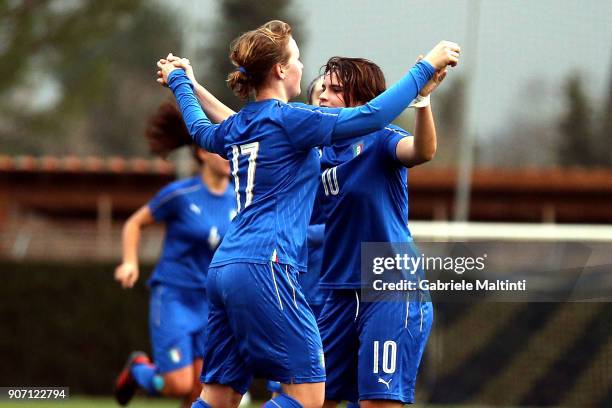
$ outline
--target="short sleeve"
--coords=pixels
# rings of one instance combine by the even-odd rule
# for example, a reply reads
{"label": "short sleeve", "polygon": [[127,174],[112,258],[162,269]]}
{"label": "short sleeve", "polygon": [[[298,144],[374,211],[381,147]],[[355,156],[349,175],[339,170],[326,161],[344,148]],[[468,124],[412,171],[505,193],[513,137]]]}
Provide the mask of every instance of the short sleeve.
{"label": "short sleeve", "polygon": [[291,144],[300,150],[307,150],[313,147],[319,146],[330,145],[333,132],[340,109],[326,108],[321,108],[314,106],[296,103],[281,105],[279,120],[287,135]]}
{"label": "short sleeve", "polygon": [[177,195],[174,189],[169,186],[162,189],[149,201],[148,206],[156,222],[164,222],[171,218],[175,213],[177,200],[173,200]]}
{"label": "short sleeve", "polygon": [[385,137],[379,137],[379,142],[381,146],[383,153],[387,157],[397,162],[397,146],[401,139],[406,137],[411,136],[408,132],[398,127],[394,126],[388,126],[385,128],[386,132]]}

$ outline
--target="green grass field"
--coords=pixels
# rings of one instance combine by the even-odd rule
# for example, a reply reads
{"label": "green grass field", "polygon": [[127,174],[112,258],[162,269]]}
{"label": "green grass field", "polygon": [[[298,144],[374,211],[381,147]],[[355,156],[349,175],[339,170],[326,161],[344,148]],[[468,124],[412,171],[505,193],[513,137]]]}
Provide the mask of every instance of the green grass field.
{"label": "green grass field", "polygon": [[[0,408],[57,408],[61,407],[78,408],[115,408],[119,407],[112,397],[95,397],[75,396],[63,401],[34,401],[32,402],[23,400],[14,402],[0,401]],[[179,403],[175,400],[140,397],[135,397],[128,406],[130,408],[175,408],[179,407]],[[459,405],[435,405],[422,405],[418,404],[410,406],[414,408],[448,408],[459,407]],[[243,408],[260,408],[263,402],[261,401],[256,401]],[[461,408],[488,408],[483,406],[460,405]],[[339,408],[346,407],[342,403]]]}
{"label": "green grass field", "polygon": [[[0,408],[48,408],[52,407],[87,408],[115,408],[119,407],[112,397],[95,397],[75,396],[63,401],[20,401],[14,402],[0,401]],[[166,399],[148,398],[139,396],[134,398],[127,407],[132,408],[175,408],[179,407],[178,401]],[[464,405],[422,405],[418,404],[410,406],[414,408],[454,408],[458,407],[465,408],[487,408],[486,406]],[[255,401],[243,408],[260,408],[263,402],[261,401]],[[346,404],[341,404],[339,408],[344,408]]]}
{"label": "green grass field", "polygon": [[[104,408],[119,407],[113,398],[105,397],[83,397],[75,396],[66,400],[56,401],[44,401],[40,400],[32,401],[27,401],[23,400],[14,402],[0,401],[0,407],[5,408],[49,408],[53,407],[90,408]],[[137,397],[129,404],[129,408],[176,408],[180,406],[177,400]],[[256,408],[262,404],[251,404],[245,408]]]}

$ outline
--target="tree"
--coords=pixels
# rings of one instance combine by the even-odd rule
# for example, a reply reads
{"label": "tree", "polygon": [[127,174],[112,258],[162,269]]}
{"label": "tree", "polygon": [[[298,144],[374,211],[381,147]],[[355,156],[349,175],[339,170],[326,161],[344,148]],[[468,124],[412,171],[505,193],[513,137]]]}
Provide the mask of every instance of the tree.
{"label": "tree", "polygon": [[457,164],[458,160],[457,154],[461,136],[460,132],[464,129],[465,111],[463,108],[466,103],[466,78],[459,76],[447,84],[442,84],[439,91],[434,92],[432,96],[432,108],[434,112],[436,122],[438,142],[438,146],[436,157],[433,162],[444,166],[452,166]]}
{"label": "tree", "polygon": [[560,139],[558,147],[558,156],[560,164],[566,166],[592,166],[598,163],[598,148],[594,142],[594,133],[592,127],[590,103],[586,95],[580,78],[577,74],[573,74],[567,80],[564,89],[566,108],[559,122]]}
{"label": "tree", "polygon": [[[155,82],[155,60],[181,42],[176,18],[158,5],[140,0],[124,0],[61,2],[46,0],[25,0],[9,2],[0,0],[0,55],[6,63],[0,67],[0,134],[4,153],[16,154],[144,154],[145,144],[141,136],[148,114],[153,111],[165,94]],[[45,99],[45,91],[53,100],[42,107],[39,101]]]}
{"label": "tree", "polygon": [[608,86],[606,101],[604,105],[601,117],[601,124],[597,138],[598,150],[601,154],[599,158],[599,163],[604,166],[612,167],[612,72],[611,70]]}
{"label": "tree", "polygon": [[2,27],[2,44],[0,54],[4,60],[12,63],[0,66],[0,89],[5,90],[8,86],[21,81],[28,72],[29,65],[36,59],[42,59],[46,62],[60,63],[64,53],[80,44],[85,43],[116,30],[126,16],[130,15],[142,5],[140,0],[95,2],[97,1],[86,1],[61,3],[48,0],[26,0],[16,1],[0,0],[0,27]]}
{"label": "tree", "polygon": [[502,167],[549,167],[558,165],[558,156],[557,151],[561,137],[558,128],[558,118],[549,116],[547,112],[552,102],[559,99],[558,90],[558,84],[547,82],[546,78],[538,76],[531,76],[518,90],[515,101],[507,109],[505,122],[501,122],[495,129],[491,129],[478,143],[482,154],[479,161],[479,165]]}
{"label": "tree", "polygon": [[263,0],[249,3],[247,8],[242,0],[222,0],[221,5],[221,17],[215,26],[215,37],[211,43],[211,47],[205,50],[198,58],[207,62],[208,68],[203,82],[211,92],[226,104],[236,111],[242,104],[227,86],[226,81],[228,73],[235,69],[229,59],[230,42],[244,32],[255,28],[273,19],[285,21],[291,25],[293,36],[300,45],[300,27],[297,20],[291,17],[287,11],[290,5],[290,1],[282,0]]}

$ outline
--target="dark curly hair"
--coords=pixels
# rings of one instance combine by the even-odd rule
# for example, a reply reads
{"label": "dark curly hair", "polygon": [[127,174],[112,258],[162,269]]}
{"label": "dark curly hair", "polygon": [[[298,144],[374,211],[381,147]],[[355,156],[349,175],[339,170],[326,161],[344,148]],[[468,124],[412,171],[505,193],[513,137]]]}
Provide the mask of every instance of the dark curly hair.
{"label": "dark curly hair", "polygon": [[154,115],[149,119],[145,132],[145,136],[148,142],[150,152],[162,158],[166,158],[170,152],[184,145],[192,145],[193,142],[189,134],[177,105],[174,102],[168,101],[161,104]]}
{"label": "dark curly hair", "polygon": [[335,56],[329,59],[327,63],[324,67],[324,74],[335,74],[342,85],[344,100],[347,106],[355,106],[365,104],[386,90],[386,83],[384,75],[380,67],[371,61],[363,58],[355,58]]}

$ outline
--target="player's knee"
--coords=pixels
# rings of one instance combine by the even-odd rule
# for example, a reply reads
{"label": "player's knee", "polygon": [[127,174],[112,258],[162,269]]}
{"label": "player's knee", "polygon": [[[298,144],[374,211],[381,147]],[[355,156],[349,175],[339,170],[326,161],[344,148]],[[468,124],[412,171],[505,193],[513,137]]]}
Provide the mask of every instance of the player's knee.
{"label": "player's knee", "polygon": [[306,406],[292,397],[285,394],[280,394],[264,404],[261,408],[279,408],[277,407],[286,408],[301,408]]}
{"label": "player's knee", "polygon": [[326,383],[320,383],[292,384],[283,386],[283,389],[287,395],[292,397],[292,399],[299,403],[302,408],[319,408],[323,407],[325,390],[324,385]]}
{"label": "player's knee", "polygon": [[402,402],[393,400],[366,400],[358,402],[361,408],[400,408],[404,405]]}
{"label": "player's knee", "polygon": [[193,381],[192,374],[187,370],[178,370],[180,371],[168,373],[164,377],[164,394],[174,396],[181,397],[185,396],[190,395],[193,389]]}
{"label": "player's knee", "polygon": [[233,407],[238,407],[242,401],[243,395],[238,393],[233,393],[231,397],[231,402]]}
{"label": "player's knee", "polygon": [[232,388],[230,386],[218,384],[203,384],[200,398],[211,406],[217,408],[233,408],[238,407],[243,396],[237,392]]}
{"label": "player's knee", "polygon": [[200,398],[197,398],[191,406],[191,408],[213,408],[205,402]]}
{"label": "player's knee", "polygon": [[303,408],[320,408],[323,406],[324,400],[324,396],[319,397],[317,396],[311,396],[302,404]]}

